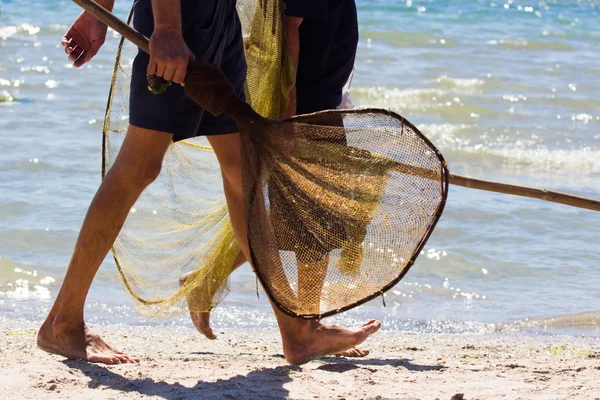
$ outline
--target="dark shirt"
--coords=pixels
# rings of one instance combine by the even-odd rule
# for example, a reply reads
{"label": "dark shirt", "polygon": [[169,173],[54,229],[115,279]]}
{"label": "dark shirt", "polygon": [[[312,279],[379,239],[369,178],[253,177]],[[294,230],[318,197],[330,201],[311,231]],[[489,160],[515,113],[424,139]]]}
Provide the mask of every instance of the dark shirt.
{"label": "dark shirt", "polygon": [[297,113],[302,114],[329,109],[334,109],[340,104],[342,97],[342,90],[350,76],[353,69],[358,41],[358,26],[356,6],[354,0],[284,0],[286,15],[304,18],[299,30],[300,50],[296,81],[297,103]]}

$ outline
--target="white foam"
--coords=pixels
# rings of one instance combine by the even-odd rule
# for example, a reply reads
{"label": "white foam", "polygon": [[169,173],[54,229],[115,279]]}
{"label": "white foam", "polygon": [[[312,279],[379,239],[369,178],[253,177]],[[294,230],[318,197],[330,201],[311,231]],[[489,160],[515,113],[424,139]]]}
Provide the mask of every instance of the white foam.
{"label": "white foam", "polygon": [[507,145],[500,149],[494,149],[484,146],[475,145],[462,148],[461,150],[468,153],[478,153],[489,154],[502,157],[509,163],[513,163],[526,165],[544,170],[554,170],[562,172],[570,172],[579,175],[593,175],[600,174],[600,150],[595,150],[587,148],[577,149],[550,149],[542,147],[533,148],[525,148],[515,145]]}
{"label": "white foam", "polygon": [[388,107],[401,108],[405,110],[421,110],[432,107],[437,106],[437,97],[441,96],[445,93],[441,90],[432,88],[414,88],[402,89],[377,86],[378,87],[353,87],[350,92],[352,96],[361,106]]}
{"label": "white foam", "polygon": [[454,78],[444,75],[437,78],[436,82],[451,91],[455,93],[468,94],[473,94],[480,93],[485,85],[485,81],[481,79],[473,78]]}
{"label": "white foam", "polygon": [[[501,158],[505,162],[509,164],[519,164],[542,170],[553,170],[574,173],[579,176],[586,176],[600,174],[600,149],[588,147],[569,149],[551,149],[538,143],[539,136],[533,134],[530,140],[526,138],[505,141],[492,143],[480,143],[484,136],[475,137],[467,135],[461,135],[460,130],[470,129],[473,125],[459,124],[421,124],[417,127],[442,151],[458,151],[474,155],[479,155],[480,158],[489,160],[490,155]],[[596,118],[587,114],[572,115],[571,119],[587,123]]]}
{"label": "white foam", "polygon": [[14,26],[9,26],[7,27],[0,27],[0,39],[2,40],[6,40],[10,37],[17,33],[17,28]]}

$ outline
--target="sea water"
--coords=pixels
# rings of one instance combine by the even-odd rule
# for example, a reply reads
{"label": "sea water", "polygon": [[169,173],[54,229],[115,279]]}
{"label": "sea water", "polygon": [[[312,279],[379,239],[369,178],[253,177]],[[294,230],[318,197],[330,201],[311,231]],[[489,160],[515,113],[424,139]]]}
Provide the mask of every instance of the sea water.
{"label": "sea water", "polygon": [[[596,0],[559,0],[553,1],[359,0],[360,40],[351,97],[356,105],[393,109],[418,126],[444,154],[453,173],[557,190],[600,199],[600,2]],[[41,320],[47,312],[63,278],[83,217],[100,181],[101,129],[118,35],[111,31],[100,53],[80,70],[71,67],[59,40],[79,11],[70,1],[0,0],[0,318]],[[372,317],[383,319],[385,329],[443,332],[483,332],[500,329],[523,329],[537,332],[600,335],[600,213],[535,200],[451,187],[445,213],[416,263],[404,280],[386,294],[386,308],[379,298],[332,320],[349,325]],[[189,324],[186,316],[152,322],[136,315],[109,256],[103,264],[89,296],[86,317],[92,323],[161,324]],[[257,300],[254,274],[246,266],[234,274],[231,294],[213,315],[216,327],[250,327],[275,326],[264,294]],[[131,2],[117,1],[116,13],[124,19]]]}

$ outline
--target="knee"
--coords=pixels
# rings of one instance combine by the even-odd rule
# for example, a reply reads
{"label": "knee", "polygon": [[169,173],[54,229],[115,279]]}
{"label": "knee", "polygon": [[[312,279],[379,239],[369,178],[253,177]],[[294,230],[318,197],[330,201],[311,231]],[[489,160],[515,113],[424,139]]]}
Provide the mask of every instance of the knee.
{"label": "knee", "polygon": [[119,179],[124,186],[131,187],[137,187],[143,190],[145,188],[157,179],[161,171],[162,160],[146,160],[143,162],[122,162],[120,163],[116,162],[112,169],[115,169],[115,172],[120,179]]}
{"label": "knee", "polygon": [[146,164],[144,168],[140,171],[137,177],[139,184],[145,188],[157,179],[160,174],[162,165],[162,160],[158,161],[154,161]]}
{"label": "knee", "polygon": [[223,177],[226,183],[233,185],[241,185],[242,175],[242,168],[241,161],[239,157],[232,156],[230,157],[225,157],[220,160],[220,166]]}

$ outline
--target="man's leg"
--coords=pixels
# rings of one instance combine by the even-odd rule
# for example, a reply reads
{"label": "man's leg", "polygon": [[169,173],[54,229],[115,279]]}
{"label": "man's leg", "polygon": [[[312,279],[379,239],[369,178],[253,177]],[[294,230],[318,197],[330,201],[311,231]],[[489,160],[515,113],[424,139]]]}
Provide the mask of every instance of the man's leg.
{"label": "man's leg", "polygon": [[[218,289],[211,286],[210,276],[205,277],[201,284],[192,289],[187,298],[189,313],[191,319],[198,332],[200,333],[210,340],[214,340],[218,338],[210,325],[210,311],[200,311],[193,306],[198,303],[197,299],[204,299],[209,298],[212,303],[215,295],[215,290],[210,289]],[[180,279],[180,286],[182,286],[189,280],[195,280],[200,270],[195,270],[183,275]],[[245,263],[246,259],[242,251],[240,251],[231,269],[231,273]],[[204,307],[207,303],[203,302]]]}
{"label": "man's leg", "polygon": [[[322,291],[326,277],[327,267],[329,263],[329,258],[328,254],[323,254],[319,260],[310,259],[304,260],[297,255],[298,275],[298,301],[306,307],[309,314],[320,314],[320,304]],[[309,273],[299,273],[302,269],[313,272]]]}
{"label": "man's leg", "polygon": [[86,297],[96,272],[113,244],[130,210],[144,189],[158,176],[164,155],[171,141],[171,134],[129,126],[125,140],[114,164],[104,178],[87,212],[70,262],[61,289],[47,318],[38,332],[37,341],[38,347],[48,352],[64,356],[71,359],[79,359],[110,364],[137,361],[134,358],[116,350],[102,340],[100,336],[89,331],[84,322],[84,306]]}
{"label": "man's leg", "polygon": [[[275,314],[278,322],[282,338],[284,354],[289,363],[296,364],[303,364],[317,357],[337,353],[348,350],[361,343],[380,328],[380,322],[371,320],[356,330],[350,330],[333,325],[323,324],[317,321],[294,318],[288,316],[272,305]],[[211,144],[220,163],[230,218],[238,242],[247,259],[249,254],[246,220],[244,216],[241,167],[241,146],[239,133],[207,137]]]}

